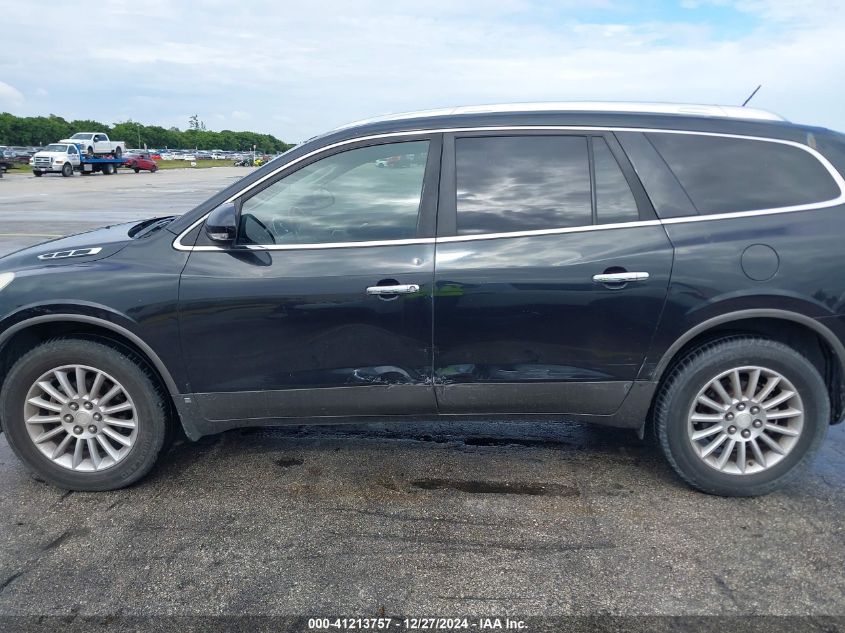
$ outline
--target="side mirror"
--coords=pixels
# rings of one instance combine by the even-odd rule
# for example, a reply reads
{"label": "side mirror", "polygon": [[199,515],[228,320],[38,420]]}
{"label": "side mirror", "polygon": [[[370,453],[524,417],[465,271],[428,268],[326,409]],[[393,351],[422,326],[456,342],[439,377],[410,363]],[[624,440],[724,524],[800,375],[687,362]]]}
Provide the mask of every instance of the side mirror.
{"label": "side mirror", "polygon": [[237,230],[237,209],[234,203],[224,203],[212,211],[207,218],[205,224],[205,231],[207,236],[213,241],[223,243],[231,243],[235,241]]}

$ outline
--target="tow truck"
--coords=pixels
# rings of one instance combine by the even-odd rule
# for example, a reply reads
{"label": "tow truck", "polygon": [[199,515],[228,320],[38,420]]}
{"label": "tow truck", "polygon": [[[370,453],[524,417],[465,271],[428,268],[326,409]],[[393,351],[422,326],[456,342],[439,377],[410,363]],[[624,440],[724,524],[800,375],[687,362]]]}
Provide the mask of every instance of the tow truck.
{"label": "tow truck", "polygon": [[116,173],[118,167],[126,163],[122,156],[113,155],[95,156],[87,155],[83,143],[58,142],[50,144],[43,150],[36,153],[30,161],[33,173],[36,177],[40,177],[45,173],[60,173],[65,177],[71,177],[75,171],[85,175],[98,172],[108,175]]}

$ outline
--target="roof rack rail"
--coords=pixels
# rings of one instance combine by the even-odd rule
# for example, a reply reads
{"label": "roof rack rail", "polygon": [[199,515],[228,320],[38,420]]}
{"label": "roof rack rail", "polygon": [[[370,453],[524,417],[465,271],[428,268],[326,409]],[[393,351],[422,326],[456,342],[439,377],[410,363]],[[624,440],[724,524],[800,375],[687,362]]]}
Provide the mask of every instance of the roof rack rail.
{"label": "roof rack rail", "polygon": [[693,104],[615,102],[588,102],[537,102],[463,106],[383,115],[350,123],[335,129],[343,129],[371,123],[418,118],[442,117],[451,115],[518,112],[592,112],[662,114],[726,118],[766,121],[787,121],[782,117],[766,110],[736,106]]}

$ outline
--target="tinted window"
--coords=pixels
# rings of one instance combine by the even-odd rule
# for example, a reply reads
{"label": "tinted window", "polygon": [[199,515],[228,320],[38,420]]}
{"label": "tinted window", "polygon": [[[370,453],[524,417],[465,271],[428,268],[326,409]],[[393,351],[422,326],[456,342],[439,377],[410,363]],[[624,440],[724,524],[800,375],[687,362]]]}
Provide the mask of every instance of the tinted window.
{"label": "tinted window", "polygon": [[632,222],[640,219],[635,199],[628,183],[620,167],[605,140],[600,137],[593,137],[592,142],[594,161],[597,215],[598,223]]}
{"label": "tinted window", "polygon": [[461,235],[508,232],[580,226],[592,224],[590,181],[586,136],[529,136],[523,137],[456,138],[457,232]]}
{"label": "tinted window", "polygon": [[314,162],[276,182],[244,202],[241,211],[240,240],[245,243],[265,245],[276,244],[302,244],[405,239],[415,237],[428,149],[427,140],[375,146],[345,151]]}
{"label": "tinted window", "polygon": [[689,198],[655,148],[641,132],[617,132],[615,134],[632,164],[658,216],[663,219],[693,215],[697,212]]}
{"label": "tinted window", "polygon": [[665,133],[648,133],[647,137],[664,159],[688,194],[699,213],[713,213],[773,208],[819,202],[836,198],[841,192],[829,172],[809,153],[799,148],[779,143],[713,136]]}

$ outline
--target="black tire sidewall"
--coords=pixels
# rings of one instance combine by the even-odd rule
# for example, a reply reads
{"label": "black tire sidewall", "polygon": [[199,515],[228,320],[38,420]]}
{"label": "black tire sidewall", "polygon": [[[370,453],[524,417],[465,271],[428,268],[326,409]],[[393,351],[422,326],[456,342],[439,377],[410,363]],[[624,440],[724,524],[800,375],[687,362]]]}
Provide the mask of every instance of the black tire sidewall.
{"label": "black tire sidewall", "polygon": [[[787,482],[800,466],[814,455],[827,433],[830,417],[829,397],[824,382],[815,367],[807,359],[788,347],[768,341],[755,345],[754,340],[728,343],[710,351],[680,371],[673,381],[658,428],[662,445],[671,455],[670,461],[691,484],[706,492],[744,496],[764,494]],[[789,454],[774,466],[756,474],[734,475],[720,472],[708,465],[697,455],[688,438],[687,426],[689,410],[699,390],[719,373],[742,365],[759,365],[776,371],[788,379],[798,391],[804,407],[804,426],[800,438]]]}
{"label": "black tire sidewall", "polygon": [[[50,483],[65,489],[94,491],[120,488],[129,485],[148,472],[155,462],[162,447],[167,423],[160,395],[144,370],[126,356],[105,345],[85,340],[65,339],[46,343],[28,353],[17,362],[9,373],[0,394],[0,413],[9,444],[21,460]],[[138,415],[138,435],[130,453],[116,465],[99,472],[78,473],[55,464],[40,452],[31,439],[25,427],[23,408],[27,392],[37,379],[46,372],[57,367],[70,364],[85,364],[104,371],[114,377],[130,394]]]}

